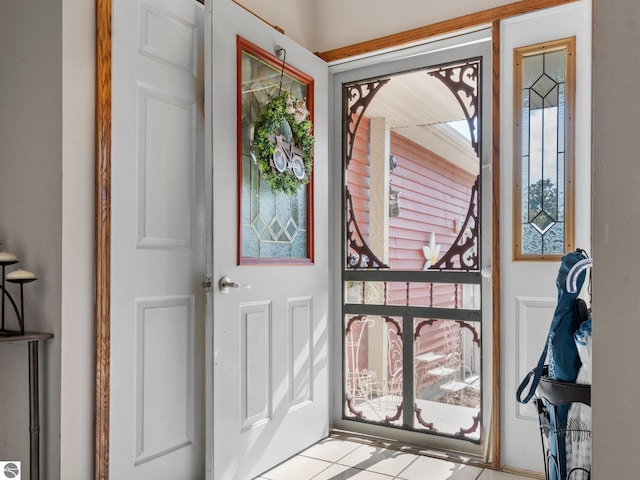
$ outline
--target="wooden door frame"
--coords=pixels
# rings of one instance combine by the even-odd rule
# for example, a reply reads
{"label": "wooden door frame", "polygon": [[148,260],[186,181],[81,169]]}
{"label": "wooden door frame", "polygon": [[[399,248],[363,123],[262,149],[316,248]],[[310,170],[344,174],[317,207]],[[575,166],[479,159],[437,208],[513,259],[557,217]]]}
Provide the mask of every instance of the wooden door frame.
{"label": "wooden door frame", "polygon": [[[110,353],[111,213],[111,143],[112,69],[112,0],[96,0],[96,48],[95,203],[95,234],[96,238],[95,259],[96,275],[95,321],[94,470],[94,480],[109,480]],[[493,204],[492,208],[494,248],[492,255],[494,315],[493,324],[493,338],[494,358],[499,359],[500,348],[499,285],[499,227],[498,222],[499,204],[499,85],[500,21],[508,18],[537,10],[571,3],[578,0],[524,0],[410,30],[318,54],[324,60],[333,61],[382,49],[404,45],[430,37],[484,24],[493,24],[493,136],[492,163]],[[493,367],[494,382],[493,391],[492,449],[493,453],[491,466],[497,469],[501,466],[499,425],[500,399],[500,365],[497,359]]]}
{"label": "wooden door frame", "polygon": [[96,270],[95,289],[95,385],[94,416],[95,420],[94,443],[94,480],[109,480],[109,422],[110,400],[110,305],[111,231],[111,153],[112,55],[112,0],[96,0],[96,110],[95,143],[96,147],[95,170],[95,225],[96,251],[95,266]]}

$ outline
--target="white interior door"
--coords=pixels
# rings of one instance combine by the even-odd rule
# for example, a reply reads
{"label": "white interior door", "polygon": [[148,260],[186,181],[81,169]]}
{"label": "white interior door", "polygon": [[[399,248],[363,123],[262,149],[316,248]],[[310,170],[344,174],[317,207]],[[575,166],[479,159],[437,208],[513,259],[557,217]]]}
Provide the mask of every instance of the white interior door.
{"label": "white interior door", "polygon": [[534,404],[520,405],[515,399],[516,389],[525,374],[535,366],[542,350],[557,301],[555,282],[560,262],[513,261],[512,251],[513,171],[513,107],[514,101],[513,68],[514,48],[576,36],[575,173],[575,246],[590,251],[590,200],[591,64],[591,1],[579,1],[566,6],[545,10],[506,21],[502,24],[501,41],[501,182],[501,259],[502,271],[501,284],[502,376],[503,380],[502,395],[502,459],[505,466],[541,472],[544,467],[537,415]]}
{"label": "white interior door", "polygon": [[204,154],[203,75],[202,57],[204,8],[194,0],[116,0],[113,9],[112,205],[111,324],[110,479],[201,479],[203,475],[203,340],[205,295],[202,287],[204,238],[203,192]]}
{"label": "white interior door", "polygon": [[[207,5],[210,29],[207,40],[207,110],[213,177],[213,313],[207,341],[212,343],[207,406],[212,415],[212,423],[208,428],[208,478],[241,480],[253,478],[328,434],[328,324],[327,159],[327,68],[325,63],[229,0],[217,0]],[[294,265],[274,263],[238,265],[238,142],[237,71],[238,61],[236,44],[238,35],[272,55],[276,44],[285,48],[287,63],[313,78],[314,99],[313,116],[315,144],[312,197],[315,235],[311,230],[315,253],[310,263]],[[233,288],[225,295],[218,288],[218,280],[225,276],[250,288]]]}

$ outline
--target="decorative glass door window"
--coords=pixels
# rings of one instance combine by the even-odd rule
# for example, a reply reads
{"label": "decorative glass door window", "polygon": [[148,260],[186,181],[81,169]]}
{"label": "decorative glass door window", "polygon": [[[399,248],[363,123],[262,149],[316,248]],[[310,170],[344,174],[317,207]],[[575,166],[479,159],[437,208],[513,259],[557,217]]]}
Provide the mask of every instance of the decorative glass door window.
{"label": "decorative glass door window", "polygon": [[480,443],[483,429],[481,330],[481,253],[480,230],[482,105],[482,58],[472,58],[449,64],[343,85],[344,126],[343,131],[345,186],[343,343],[344,373],[344,419]]}
{"label": "decorative glass door window", "polygon": [[[237,40],[238,64],[238,161],[239,221],[238,264],[272,264],[311,263],[313,259],[313,224],[312,205],[313,179],[311,173],[308,183],[289,195],[272,187],[261,172],[261,167],[257,159],[256,126],[267,106],[284,92],[288,92],[292,99],[308,110],[313,119],[313,79],[289,65],[282,59],[261,49],[239,36]],[[300,178],[305,176],[304,170],[287,169],[287,159],[282,155],[274,155],[274,160],[266,167],[271,174]],[[288,140],[292,151],[296,148],[291,139],[291,126],[282,124],[278,133]]]}
{"label": "decorative glass door window", "polygon": [[564,253],[573,249],[574,228],[573,157],[573,132],[575,93],[575,37],[562,40],[515,49],[514,67],[515,71],[515,116],[516,130],[514,173],[514,260],[558,260]]}

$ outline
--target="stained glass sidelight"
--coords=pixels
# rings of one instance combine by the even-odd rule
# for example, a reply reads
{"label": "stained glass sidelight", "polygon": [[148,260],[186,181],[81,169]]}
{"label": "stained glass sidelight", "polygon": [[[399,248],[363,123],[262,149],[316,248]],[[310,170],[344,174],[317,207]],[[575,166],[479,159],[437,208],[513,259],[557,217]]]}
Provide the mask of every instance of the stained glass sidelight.
{"label": "stained glass sidelight", "polygon": [[573,120],[574,81],[573,74],[573,38],[549,44],[537,45],[516,50],[515,59],[517,93],[516,98],[517,145],[516,150],[516,192],[514,204],[514,239],[514,258],[519,259],[556,259],[572,248],[573,231],[571,174],[572,170],[572,138],[570,134]]}

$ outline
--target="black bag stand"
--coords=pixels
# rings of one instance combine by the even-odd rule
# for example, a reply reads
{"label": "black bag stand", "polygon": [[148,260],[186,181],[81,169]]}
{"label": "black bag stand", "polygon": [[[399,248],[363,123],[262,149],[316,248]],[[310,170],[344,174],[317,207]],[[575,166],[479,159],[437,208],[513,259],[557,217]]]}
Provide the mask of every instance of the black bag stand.
{"label": "black bag stand", "polygon": [[572,440],[578,444],[579,449],[581,444],[586,448],[591,448],[591,431],[585,425],[568,422],[559,423],[558,408],[568,410],[573,403],[580,403],[591,406],[591,385],[557,381],[549,378],[546,365],[536,391],[535,397],[540,427],[541,438],[545,463],[545,480],[590,480],[591,465],[579,465],[566,472],[566,451],[562,451],[565,447],[567,441]]}

